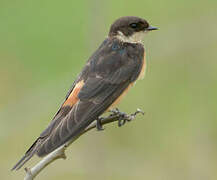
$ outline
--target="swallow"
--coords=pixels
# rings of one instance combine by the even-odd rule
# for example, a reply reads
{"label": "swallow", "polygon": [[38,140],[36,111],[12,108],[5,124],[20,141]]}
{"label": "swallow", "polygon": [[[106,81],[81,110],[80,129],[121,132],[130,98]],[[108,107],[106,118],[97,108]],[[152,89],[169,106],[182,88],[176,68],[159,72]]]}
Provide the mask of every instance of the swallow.
{"label": "swallow", "polygon": [[99,116],[108,110],[116,106],[127,92],[135,83],[139,79],[143,77],[146,69],[145,51],[142,41],[147,32],[154,30],[158,28],[150,26],[148,22],[140,17],[130,16],[126,16],[118,19],[112,24],[107,38],[102,43],[89,59],[67,94],[65,99],[55,116],[48,126],[40,135],[17,164],[11,170],[18,170],[36,153],[40,158],[50,153],[74,137],[75,137],[96,119],[98,130],[102,129]]}

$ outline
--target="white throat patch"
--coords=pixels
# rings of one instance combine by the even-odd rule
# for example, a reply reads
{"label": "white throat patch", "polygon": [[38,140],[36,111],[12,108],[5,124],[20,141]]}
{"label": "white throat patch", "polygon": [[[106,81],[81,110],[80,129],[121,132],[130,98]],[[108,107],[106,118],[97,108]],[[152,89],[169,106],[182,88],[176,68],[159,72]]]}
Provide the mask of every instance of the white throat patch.
{"label": "white throat patch", "polygon": [[116,35],[116,39],[117,37],[120,41],[124,42],[133,43],[138,43],[142,44],[142,40],[143,40],[146,33],[146,32],[143,31],[142,33],[142,31],[134,33],[134,34],[128,37],[123,34],[122,32],[118,31],[118,35]]}

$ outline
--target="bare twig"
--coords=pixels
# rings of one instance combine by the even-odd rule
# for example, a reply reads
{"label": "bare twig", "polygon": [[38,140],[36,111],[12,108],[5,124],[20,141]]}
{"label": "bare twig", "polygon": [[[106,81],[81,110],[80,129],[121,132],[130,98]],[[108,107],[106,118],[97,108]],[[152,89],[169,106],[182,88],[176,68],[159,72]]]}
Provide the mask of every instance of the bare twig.
{"label": "bare twig", "polygon": [[[86,129],[77,136],[69,141],[64,145],[61,146],[46,156],[33,167],[30,169],[25,167],[26,175],[24,179],[25,180],[32,180],[47,166],[51,163],[58,159],[66,159],[65,151],[67,147],[82,135],[91,130],[92,129],[96,128],[97,124],[96,122],[91,123]],[[119,127],[125,124],[125,123],[134,119],[138,113],[142,113],[144,116],[144,113],[139,109],[134,113],[130,115],[128,115],[119,111],[118,109],[114,109],[116,110],[112,110],[110,115],[108,117],[102,118],[101,119],[101,124],[103,125],[117,121],[118,121],[118,125]]]}

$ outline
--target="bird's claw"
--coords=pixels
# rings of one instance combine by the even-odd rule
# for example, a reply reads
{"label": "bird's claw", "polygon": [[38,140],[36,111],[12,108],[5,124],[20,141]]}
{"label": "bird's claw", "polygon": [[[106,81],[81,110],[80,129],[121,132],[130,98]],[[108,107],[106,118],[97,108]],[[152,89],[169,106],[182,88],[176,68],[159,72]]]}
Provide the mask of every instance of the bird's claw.
{"label": "bird's claw", "polygon": [[[133,120],[134,118],[135,120],[136,115],[140,113],[144,115],[144,112],[141,110],[139,109],[135,110],[137,111],[129,115],[120,111],[118,108],[113,109],[108,111],[112,113],[108,116],[110,117],[114,117],[118,119],[118,125],[119,127],[123,126],[126,122],[129,122]],[[104,130],[103,126],[102,125],[102,120],[105,118],[101,117],[98,117],[96,121],[96,127],[98,131],[100,131]]]}
{"label": "bird's claw", "polygon": [[126,113],[120,112],[121,111],[117,108],[114,109],[109,111],[113,113],[112,115],[118,116],[119,117],[118,120],[118,125],[119,127],[123,126],[126,122],[130,122],[131,121],[136,117],[136,115],[140,113],[144,115],[144,112],[142,110],[138,109],[137,110],[135,113],[128,115]]}
{"label": "bird's claw", "polygon": [[100,131],[104,130],[103,126],[102,125],[102,119],[104,118],[97,118],[96,123],[96,127],[98,131]]}
{"label": "bird's claw", "polygon": [[123,126],[126,122],[126,119],[124,119],[120,118],[118,121],[118,125],[119,127]]}
{"label": "bird's claw", "polygon": [[141,109],[137,108],[137,110],[134,114],[134,116],[135,116],[140,113],[143,115],[145,114]]}

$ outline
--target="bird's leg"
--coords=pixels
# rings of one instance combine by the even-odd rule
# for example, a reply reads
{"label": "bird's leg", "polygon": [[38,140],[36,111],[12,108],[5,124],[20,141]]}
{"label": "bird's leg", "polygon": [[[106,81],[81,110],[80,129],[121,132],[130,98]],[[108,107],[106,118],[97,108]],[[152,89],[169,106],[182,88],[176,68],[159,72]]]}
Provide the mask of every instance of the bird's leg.
{"label": "bird's leg", "polygon": [[118,116],[118,125],[119,127],[123,126],[126,122],[127,117],[128,115],[127,114],[122,112],[117,108],[114,109],[109,111],[112,112],[111,116]]}
{"label": "bird's leg", "polygon": [[104,130],[103,126],[102,125],[102,120],[103,118],[102,117],[98,117],[96,120],[96,127],[98,131],[100,131]]}
{"label": "bird's leg", "polygon": [[98,117],[96,120],[96,127],[98,131],[101,131],[105,129],[102,126],[103,119],[104,120],[108,118],[116,118],[114,119],[118,120],[118,125],[119,127],[123,126],[126,122],[129,122],[135,118],[138,113],[142,113],[144,116],[144,112],[143,112],[139,109],[138,108],[136,112],[129,115],[123,112],[119,112],[121,111],[117,108],[114,109],[109,111],[112,113],[107,117],[103,118],[105,117]]}
{"label": "bird's leg", "polygon": [[144,116],[144,112],[139,109],[137,109],[137,111],[135,113],[128,115],[126,113],[120,112],[118,108],[114,109],[109,111],[113,113],[112,115],[114,116],[118,116],[118,126],[120,127],[124,125],[125,123],[130,121],[134,119],[138,113],[142,113]]}
{"label": "bird's leg", "polygon": [[143,111],[138,108],[137,108],[136,112],[132,114],[128,115],[127,116],[126,120],[129,121],[133,120],[136,116],[137,114],[141,113],[143,116],[145,113]]}

